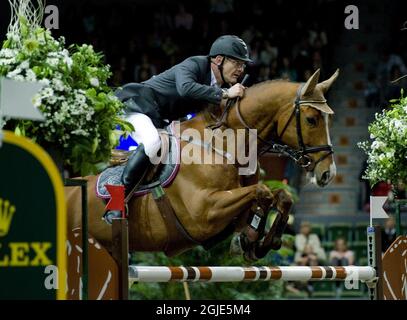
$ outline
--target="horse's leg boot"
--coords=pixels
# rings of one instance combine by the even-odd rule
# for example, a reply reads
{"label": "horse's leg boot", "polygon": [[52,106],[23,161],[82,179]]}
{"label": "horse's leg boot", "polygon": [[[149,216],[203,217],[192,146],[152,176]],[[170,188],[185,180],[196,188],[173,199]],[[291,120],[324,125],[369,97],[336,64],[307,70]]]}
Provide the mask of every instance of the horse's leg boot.
{"label": "horse's leg boot", "polygon": [[[145,153],[144,145],[140,144],[135,151],[129,158],[123,172],[121,179],[122,182],[125,187],[125,197],[127,197],[141,182],[149,168],[152,166],[151,162],[149,158]],[[104,216],[104,220],[111,225],[113,218],[121,218],[121,211],[107,211]]]}

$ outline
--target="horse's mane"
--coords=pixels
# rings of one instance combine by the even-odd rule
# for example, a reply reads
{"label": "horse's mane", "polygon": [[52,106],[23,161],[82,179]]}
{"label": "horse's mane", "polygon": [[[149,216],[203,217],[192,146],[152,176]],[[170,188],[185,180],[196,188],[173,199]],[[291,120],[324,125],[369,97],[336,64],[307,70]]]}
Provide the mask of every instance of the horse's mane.
{"label": "horse's mane", "polygon": [[272,80],[268,80],[257,83],[251,86],[250,88],[256,88],[260,87],[274,83],[294,83],[294,82],[284,79],[274,79]]}
{"label": "horse's mane", "polygon": [[[221,110],[218,105],[211,104],[207,104],[201,111],[197,113],[197,117],[198,116],[200,115],[205,119],[206,125],[213,124],[215,121],[213,117],[215,116],[219,118],[221,115]],[[274,79],[272,80],[268,80],[261,82],[255,84],[247,89],[251,91],[254,90],[256,91],[260,89],[263,89],[264,86],[268,86],[272,84],[290,84],[294,85],[298,83],[284,79]],[[191,120],[187,120],[186,122],[190,121]]]}

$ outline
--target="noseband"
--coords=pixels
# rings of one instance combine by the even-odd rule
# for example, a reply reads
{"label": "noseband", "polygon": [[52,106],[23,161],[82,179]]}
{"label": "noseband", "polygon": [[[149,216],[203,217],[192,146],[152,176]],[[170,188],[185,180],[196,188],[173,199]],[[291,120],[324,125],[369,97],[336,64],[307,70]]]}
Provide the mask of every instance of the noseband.
{"label": "noseband", "polygon": [[[294,110],[279,136],[277,141],[271,140],[265,140],[259,136],[256,137],[265,144],[259,154],[262,155],[267,152],[282,154],[289,157],[302,167],[308,171],[312,171],[318,163],[325,159],[334,152],[331,145],[324,145],[312,147],[309,147],[304,144],[301,126],[301,105],[312,103],[326,103],[326,100],[301,100],[301,91],[304,85],[303,83],[297,91],[294,106]],[[294,149],[282,142],[281,139],[295,115],[296,119],[296,125],[297,139],[300,149]],[[236,111],[240,122],[247,130],[251,130],[250,126],[246,123],[241,114],[239,104],[239,100],[236,103]],[[314,162],[308,154],[326,151],[325,152],[327,153]]]}

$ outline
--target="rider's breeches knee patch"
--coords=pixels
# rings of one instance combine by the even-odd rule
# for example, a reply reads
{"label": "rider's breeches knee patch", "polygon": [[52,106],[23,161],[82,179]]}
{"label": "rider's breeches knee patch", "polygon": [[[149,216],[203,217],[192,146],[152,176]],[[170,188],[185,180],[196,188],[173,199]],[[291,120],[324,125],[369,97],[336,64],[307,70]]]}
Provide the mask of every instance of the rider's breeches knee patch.
{"label": "rider's breeches knee patch", "polygon": [[143,114],[139,113],[134,113],[127,116],[126,120],[134,125],[135,131],[131,133],[132,138],[139,144],[143,144],[144,146],[146,155],[150,158],[153,158],[157,156],[157,154],[161,147],[161,140],[159,134],[152,121],[149,117]]}

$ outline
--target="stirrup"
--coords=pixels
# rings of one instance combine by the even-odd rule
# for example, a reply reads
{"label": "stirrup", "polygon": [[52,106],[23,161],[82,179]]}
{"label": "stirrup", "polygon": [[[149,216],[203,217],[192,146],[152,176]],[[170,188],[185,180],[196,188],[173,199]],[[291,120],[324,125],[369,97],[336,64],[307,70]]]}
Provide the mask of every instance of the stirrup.
{"label": "stirrup", "polygon": [[102,218],[105,222],[111,225],[112,225],[113,221],[113,219],[120,218],[122,217],[122,215],[121,211],[117,210],[108,210],[110,211],[106,211]]}

